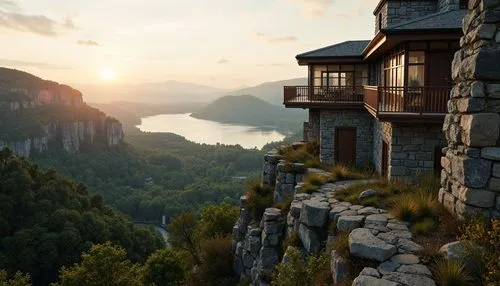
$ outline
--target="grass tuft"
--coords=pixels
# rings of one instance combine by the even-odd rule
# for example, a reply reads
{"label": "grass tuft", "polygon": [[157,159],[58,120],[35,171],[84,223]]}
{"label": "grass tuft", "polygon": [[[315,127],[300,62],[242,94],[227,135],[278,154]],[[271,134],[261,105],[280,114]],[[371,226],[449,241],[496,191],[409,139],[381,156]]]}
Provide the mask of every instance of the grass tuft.
{"label": "grass tuft", "polygon": [[256,182],[251,182],[247,187],[247,201],[248,207],[251,213],[254,220],[259,221],[264,213],[266,208],[272,207],[273,203],[273,189],[269,187],[263,187],[260,183]]}
{"label": "grass tuft", "polygon": [[345,232],[340,232],[336,237],[334,242],[333,243],[332,247],[336,252],[337,254],[346,259],[350,258],[349,239],[349,233]]}
{"label": "grass tuft", "polygon": [[422,235],[430,233],[435,227],[437,222],[433,219],[429,218],[426,218],[421,221],[414,223],[411,227],[411,232],[416,235]]}
{"label": "grass tuft", "polygon": [[472,278],[467,272],[464,265],[461,261],[441,259],[437,262],[436,267],[436,278],[439,285],[448,286],[463,286],[470,285]]}

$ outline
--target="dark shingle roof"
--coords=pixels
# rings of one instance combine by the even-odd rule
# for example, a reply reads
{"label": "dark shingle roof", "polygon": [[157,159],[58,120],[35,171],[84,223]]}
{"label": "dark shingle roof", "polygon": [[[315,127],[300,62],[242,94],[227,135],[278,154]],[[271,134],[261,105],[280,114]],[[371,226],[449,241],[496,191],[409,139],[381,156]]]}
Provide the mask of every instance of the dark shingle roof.
{"label": "dark shingle roof", "polygon": [[405,22],[396,24],[388,27],[383,30],[389,31],[412,30],[444,29],[460,29],[462,25],[462,20],[465,16],[468,10],[453,10],[451,11],[447,11],[435,13],[421,17]]}
{"label": "dark shingle roof", "polygon": [[333,45],[325,47],[297,55],[296,58],[308,58],[329,57],[354,57],[361,56],[363,51],[370,41],[366,41],[348,41]]}

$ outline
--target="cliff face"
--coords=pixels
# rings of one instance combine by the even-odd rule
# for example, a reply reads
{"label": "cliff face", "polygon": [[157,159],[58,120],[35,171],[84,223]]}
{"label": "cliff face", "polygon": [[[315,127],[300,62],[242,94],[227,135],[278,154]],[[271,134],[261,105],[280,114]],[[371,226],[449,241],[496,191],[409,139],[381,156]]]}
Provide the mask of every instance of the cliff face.
{"label": "cliff face", "polygon": [[108,146],[113,146],[122,142],[124,136],[120,122],[85,104],[81,93],[73,88],[50,81],[46,81],[29,74],[20,71],[0,68],[0,149],[8,147],[17,155],[28,157],[32,156],[35,152],[40,153],[52,149],[61,149],[69,153],[79,152],[86,145],[100,144]]}

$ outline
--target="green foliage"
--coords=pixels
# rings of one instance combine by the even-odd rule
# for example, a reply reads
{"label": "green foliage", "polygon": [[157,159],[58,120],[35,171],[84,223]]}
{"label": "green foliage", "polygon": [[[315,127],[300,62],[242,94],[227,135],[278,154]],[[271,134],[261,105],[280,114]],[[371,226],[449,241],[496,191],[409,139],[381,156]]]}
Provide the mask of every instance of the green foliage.
{"label": "green foliage", "polygon": [[459,228],[460,232],[459,239],[466,243],[466,255],[475,260],[474,265],[479,266],[475,274],[480,279],[484,285],[495,285],[500,279],[500,260],[497,258],[500,257],[500,219],[488,219],[483,216],[473,216],[464,221]]}
{"label": "green foliage", "polygon": [[290,211],[291,205],[293,201],[294,197],[294,195],[293,194],[283,199],[283,201],[274,205],[274,207],[279,209],[282,210],[282,213],[287,213]]}
{"label": "green foliage", "polygon": [[24,274],[20,272],[16,272],[13,276],[9,278],[6,271],[4,270],[0,270],[0,285],[5,286],[31,286],[30,279],[30,275]]}
{"label": "green foliage", "polygon": [[303,286],[326,285],[331,281],[331,277],[329,275],[330,257],[326,254],[320,254],[316,256],[310,256],[305,260],[299,250],[295,248],[291,248],[287,253],[289,260],[285,262],[280,263],[273,274],[271,285],[276,286]]}
{"label": "green foliage", "polygon": [[0,154],[0,233],[1,237],[0,248],[0,268],[12,273],[19,271],[30,273],[35,285],[45,285],[56,279],[60,266],[69,265],[77,262],[81,253],[88,250],[93,243],[101,243],[108,241],[124,247],[128,252],[128,258],[135,262],[143,261],[153,252],[164,245],[162,239],[156,232],[144,227],[137,227],[129,220],[105,206],[98,196],[89,196],[86,187],[67,180],[54,170],[42,171],[27,159],[15,157],[7,150],[2,150]]}
{"label": "green foliage", "polygon": [[200,235],[205,238],[213,238],[221,236],[227,236],[232,234],[232,229],[239,215],[239,209],[226,203],[221,203],[223,204],[209,206],[203,209],[201,213],[201,218],[199,222]]}
{"label": "green foliage", "polygon": [[303,193],[311,194],[319,190],[320,188],[320,186],[315,185],[311,185],[307,184],[302,186],[301,191]]}
{"label": "green foliage", "polygon": [[219,237],[207,239],[203,239],[200,244],[200,250],[201,262],[197,269],[197,271],[189,278],[188,285],[198,285],[217,286],[215,285],[229,286],[237,284],[238,278],[233,275],[233,254],[231,245],[232,239],[230,235],[225,237]]}
{"label": "green foliage", "polygon": [[88,286],[114,285],[119,286],[135,286],[141,284],[141,278],[140,267],[127,259],[127,255],[125,249],[113,245],[108,242],[104,244],[93,245],[89,251],[82,254],[82,262],[69,268],[63,267],[60,274],[60,282],[54,285],[67,286],[73,286],[77,285]]}
{"label": "green foliage", "polygon": [[321,175],[313,173],[310,174],[308,174],[304,179],[304,183],[307,184],[318,186],[321,186],[325,184],[328,180],[329,179]]}
{"label": "green foliage", "polygon": [[278,149],[279,154],[283,156],[286,161],[290,163],[304,163],[305,168],[321,168],[323,167],[319,159],[319,144],[316,142],[306,142],[305,144],[299,147],[295,147],[291,145]]}
{"label": "green foliage", "polygon": [[284,254],[289,246],[299,249],[302,247],[302,243],[298,234],[299,233],[293,232],[283,240],[282,245],[282,250]]}
{"label": "green foliage", "polygon": [[181,264],[180,257],[177,252],[169,248],[165,249],[159,250],[151,255],[147,260],[143,268],[143,280],[146,285],[153,285],[179,286],[184,279],[184,271]]}
{"label": "green foliage", "polygon": [[435,275],[438,283],[443,286],[464,286],[471,285],[472,280],[465,268],[463,262],[450,259],[442,259],[436,263],[436,271]]}
{"label": "green foliage", "polygon": [[436,225],[436,221],[433,219],[429,218],[425,218],[421,221],[419,221],[415,223],[411,226],[411,232],[416,235],[421,235],[429,233],[432,229],[433,230]]}
{"label": "green foliage", "polygon": [[346,180],[360,180],[369,178],[373,176],[373,171],[361,171],[354,169],[341,165],[337,165],[330,170],[331,174],[332,172],[332,178],[337,181]]}
{"label": "green foliage", "polygon": [[252,214],[254,220],[259,221],[265,211],[265,209],[271,207],[273,204],[273,189],[266,186],[262,186],[259,182],[255,181],[248,184],[246,196],[247,196],[247,204],[249,209]]}
{"label": "green foliage", "polygon": [[111,148],[97,146],[76,154],[67,154],[63,152],[51,152],[37,155],[34,160],[44,167],[54,167],[64,175],[86,184],[90,192],[100,194],[104,202],[137,220],[161,223],[161,215],[166,215],[167,220],[184,212],[198,211],[209,205],[225,202],[237,206],[240,197],[244,192],[244,185],[239,177],[246,178],[257,177],[262,166],[262,152],[255,150],[248,150],[238,146],[196,144],[174,134],[164,133],[139,133],[126,136],[127,143]]}
{"label": "green foliage", "polygon": [[184,250],[189,253],[196,264],[200,264],[201,262],[199,254],[199,241],[198,230],[199,222],[196,216],[196,214],[191,212],[192,213],[185,213],[173,218],[168,226],[169,241],[174,248]]}

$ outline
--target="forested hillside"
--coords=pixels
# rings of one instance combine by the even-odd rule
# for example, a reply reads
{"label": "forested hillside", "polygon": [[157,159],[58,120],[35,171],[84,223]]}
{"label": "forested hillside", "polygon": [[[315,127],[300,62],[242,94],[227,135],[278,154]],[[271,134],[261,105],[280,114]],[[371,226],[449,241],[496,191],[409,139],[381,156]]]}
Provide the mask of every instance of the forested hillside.
{"label": "forested hillside", "polygon": [[0,269],[7,270],[10,275],[18,271],[31,274],[34,285],[45,285],[56,280],[59,269],[64,265],[69,266],[80,260],[80,253],[88,250],[92,244],[108,241],[121,246],[127,250],[129,259],[136,262],[144,261],[153,252],[164,245],[160,236],[149,229],[135,226],[131,221],[107,207],[99,195],[90,196],[85,186],[68,180],[54,170],[42,170],[26,159],[12,156],[10,150],[4,149],[0,153]]}
{"label": "forested hillside", "polygon": [[54,167],[63,174],[86,184],[91,192],[101,194],[106,203],[138,220],[150,220],[159,221],[163,213],[170,217],[185,211],[198,211],[204,206],[224,201],[236,205],[244,187],[243,178],[259,177],[263,154],[257,150],[248,150],[238,146],[213,145],[197,144],[186,140],[181,136],[165,133],[141,133],[137,135],[126,136],[128,142],[114,148],[89,150],[78,154],[48,153],[33,158],[44,167]]}

